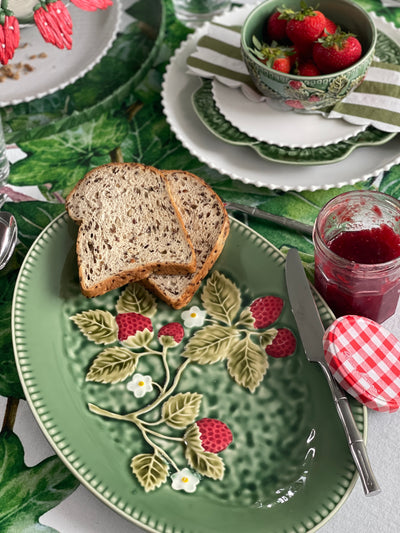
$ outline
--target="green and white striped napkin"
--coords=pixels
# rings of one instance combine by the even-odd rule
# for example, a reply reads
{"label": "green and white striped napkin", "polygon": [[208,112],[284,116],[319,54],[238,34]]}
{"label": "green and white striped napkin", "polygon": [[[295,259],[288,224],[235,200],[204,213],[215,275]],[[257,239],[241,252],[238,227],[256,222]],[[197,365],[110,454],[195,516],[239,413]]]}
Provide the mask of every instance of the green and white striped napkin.
{"label": "green and white striped napkin", "polygon": [[[368,71],[366,77],[360,86],[338,104],[327,114],[327,118],[341,118],[351,123],[360,125],[367,124],[387,132],[400,132],[400,66],[382,62],[374,61]],[[252,82],[241,56],[240,45],[240,26],[227,26],[209,22],[208,32],[199,39],[196,49],[187,59],[188,73],[205,78],[214,78],[226,85],[233,88],[240,87],[244,95],[253,101],[271,101],[258,92]]]}

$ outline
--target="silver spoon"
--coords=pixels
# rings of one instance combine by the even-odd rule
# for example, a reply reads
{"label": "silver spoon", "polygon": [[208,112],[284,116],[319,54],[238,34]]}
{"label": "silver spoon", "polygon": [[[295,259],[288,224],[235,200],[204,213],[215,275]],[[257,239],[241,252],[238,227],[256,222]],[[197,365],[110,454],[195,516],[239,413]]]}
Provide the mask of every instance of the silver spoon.
{"label": "silver spoon", "polygon": [[17,242],[17,224],[14,216],[10,213],[3,211],[5,212],[0,212],[0,270],[4,268],[10,259],[12,255]]}

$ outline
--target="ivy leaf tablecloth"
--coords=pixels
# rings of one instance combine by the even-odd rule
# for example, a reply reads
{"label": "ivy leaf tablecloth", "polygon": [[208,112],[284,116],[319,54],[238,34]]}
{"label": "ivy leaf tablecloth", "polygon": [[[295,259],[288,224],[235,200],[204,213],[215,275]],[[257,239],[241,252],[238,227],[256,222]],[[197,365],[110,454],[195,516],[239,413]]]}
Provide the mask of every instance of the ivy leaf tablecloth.
{"label": "ivy leaf tablecloth", "polygon": [[[163,73],[171,55],[190,31],[175,20],[170,0],[123,0],[122,28],[112,48],[97,66],[80,80],[55,94],[27,103],[0,109],[8,144],[17,146],[25,156],[13,162],[8,184],[2,189],[10,198],[5,207],[17,217],[20,241],[12,261],[0,274],[0,420],[2,427],[0,435],[0,531],[6,533],[49,531],[93,533],[120,532],[139,532],[140,528],[117,515],[80,485],[51,449],[34,420],[24,397],[14,362],[11,335],[11,301],[19,268],[28,249],[41,230],[64,209],[63,201],[73,186],[89,169],[112,160],[136,161],[166,169],[183,168],[201,176],[227,201],[239,201],[312,224],[320,208],[335,194],[353,188],[375,188],[400,198],[400,167],[394,167],[376,179],[339,189],[296,192],[283,192],[247,185],[220,174],[198,161],[179,142],[169,128],[162,111],[160,92]],[[400,421],[397,415],[379,415],[372,413],[369,418],[371,428],[368,443],[372,463],[378,467],[377,475],[383,489],[383,495],[366,500],[359,483],[341,510],[320,530],[325,533],[369,533],[379,528],[387,533],[400,532],[400,521],[397,510],[400,470],[391,428]],[[244,220],[281,250],[294,245],[312,259],[313,247],[310,239],[255,219]],[[400,9],[384,7],[379,0],[359,0],[362,5],[400,27]]]}

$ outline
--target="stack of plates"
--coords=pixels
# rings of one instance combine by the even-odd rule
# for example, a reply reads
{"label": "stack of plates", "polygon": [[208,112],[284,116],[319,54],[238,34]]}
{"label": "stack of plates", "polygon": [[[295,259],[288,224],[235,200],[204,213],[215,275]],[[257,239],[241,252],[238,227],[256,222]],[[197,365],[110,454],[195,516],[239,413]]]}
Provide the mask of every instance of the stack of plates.
{"label": "stack of plates", "polygon": [[[282,190],[312,190],[338,187],[377,177],[383,172],[400,162],[400,141],[396,134],[383,132],[374,128],[350,124],[340,119],[327,119],[317,114],[307,114],[279,110],[266,103],[255,103],[246,98],[240,89],[232,89],[215,80],[205,80],[188,73],[186,60],[196,49],[198,40],[207,33],[208,23],[189,36],[176,52],[167,69],[164,79],[162,97],[165,115],[172,129],[185,147],[200,160],[222,173],[246,183]],[[380,60],[395,62],[400,56],[400,31],[383,19],[372,14],[379,35],[376,54]],[[245,5],[219,17],[214,21],[226,25],[241,25],[253,6]]]}

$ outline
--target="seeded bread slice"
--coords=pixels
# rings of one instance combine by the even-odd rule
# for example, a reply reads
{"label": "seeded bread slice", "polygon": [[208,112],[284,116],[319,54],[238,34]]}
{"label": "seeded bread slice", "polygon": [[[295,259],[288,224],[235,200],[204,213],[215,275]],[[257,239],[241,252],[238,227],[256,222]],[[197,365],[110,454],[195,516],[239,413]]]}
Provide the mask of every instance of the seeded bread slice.
{"label": "seeded bread slice", "polygon": [[80,282],[82,293],[89,297],[97,296],[128,283],[140,280],[155,272],[166,274],[183,274],[194,271],[196,267],[196,260],[193,247],[170,192],[168,180],[160,171],[152,167],[133,163],[111,163],[96,168],[89,172],[77,184],[66,199],[66,208],[70,217],[80,224],[76,246]]}
{"label": "seeded bread slice", "polygon": [[229,217],[220,198],[202,179],[188,172],[176,170],[174,171],[162,171],[170,183],[171,192],[175,200],[194,247],[196,255],[196,271],[192,274],[168,276],[164,275],[152,275],[142,282],[144,286],[175,309],[179,309],[190,303],[202,280],[207,274],[221,253],[229,233]]}

